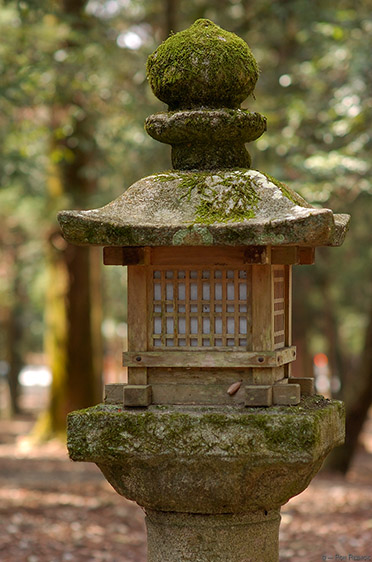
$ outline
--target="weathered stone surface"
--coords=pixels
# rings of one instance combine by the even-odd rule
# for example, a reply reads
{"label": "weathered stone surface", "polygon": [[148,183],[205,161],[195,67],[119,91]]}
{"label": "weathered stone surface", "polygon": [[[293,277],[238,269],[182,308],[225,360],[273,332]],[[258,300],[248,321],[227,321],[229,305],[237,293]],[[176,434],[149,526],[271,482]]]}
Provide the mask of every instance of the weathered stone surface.
{"label": "weathered stone surface", "polygon": [[325,457],[334,446],[344,442],[344,412],[342,403],[315,397],[304,398],[298,406],[259,409],[213,408],[151,407],[147,410],[123,411],[117,406],[103,405],[71,413],[68,418],[68,445],[70,457],[74,460],[95,462],[118,493],[149,509],[197,513],[226,513],[276,509],[305,488],[318,470]]}
{"label": "weathered stone surface", "polygon": [[172,167],[177,170],[194,170],[198,169],[215,170],[233,168],[250,168],[251,158],[244,144],[260,137],[266,129],[266,118],[259,114],[240,109],[235,110],[223,108],[213,110],[201,109],[154,114],[147,118],[145,125],[146,131],[156,140],[172,145]]}
{"label": "weathered stone surface", "polygon": [[172,145],[172,165],[175,170],[214,170],[232,168],[251,168],[251,159],[244,143],[257,139],[266,129],[266,118],[256,113],[252,113],[238,108],[240,104],[253,90],[258,77],[258,68],[255,60],[246,43],[236,35],[225,31],[208,20],[202,19],[197,21],[188,29],[168,38],[148,59],[147,68],[149,82],[156,96],[167,103],[173,111],[152,115],[146,121],[145,129],[155,139]]}
{"label": "weathered stone surface", "polygon": [[272,387],[272,396],[273,404],[278,405],[295,405],[299,403],[301,394],[300,385],[292,383],[293,384],[277,384]]}
{"label": "weathered stone surface", "polygon": [[171,158],[172,162],[172,166],[175,170],[186,171],[199,169],[204,170],[213,170],[243,168],[249,169],[251,166],[251,157],[243,142],[223,141],[215,143],[207,143],[203,144],[186,142],[172,145]]}
{"label": "weathered stone surface", "polygon": [[245,388],[245,403],[247,407],[259,406],[263,406],[267,407],[272,405],[273,402],[272,397],[272,385],[247,385]]}
{"label": "weathered stone surface", "polygon": [[255,140],[261,136],[266,129],[266,118],[258,113],[254,113],[243,109],[234,110],[223,108],[213,110],[201,109],[190,111],[182,111],[153,114],[146,119],[145,128],[148,134],[154,139],[167,144],[178,144],[194,142],[235,142],[239,141],[245,143]]}
{"label": "weathered stone surface", "polygon": [[146,407],[151,404],[151,400],[152,392],[151,385],[125,385],[123,391],[124,406],[131,407]]}
{"label": "weathered stone surface", "polygon": [[109,404],[123,404],[124,396],[124,383],[116,383],[112,384],[105,384],[105,392],[104,403]]}
{"label": "weathered stone surface", "polygon": [[148,562],[277,562],[278,558],[278,535],[280,516],[278,511],[265,511],[242,514],[202,515],[147,511],[146,521],[148,541]]}
{"label": "weathered stone surface", "polygon": [[171,172],[150,176],[135,183],[117,199],[100,209],[88,211],[64,211],[59,214],[59,220],[65,239],[72,243],[113,246],[232,245],[301,245],[308,246],[341,245],[347,231],[349,219],[348,215],[334,215],[331,210],[314,208],[286,186],[256,170],[242,170],[210,172]]}

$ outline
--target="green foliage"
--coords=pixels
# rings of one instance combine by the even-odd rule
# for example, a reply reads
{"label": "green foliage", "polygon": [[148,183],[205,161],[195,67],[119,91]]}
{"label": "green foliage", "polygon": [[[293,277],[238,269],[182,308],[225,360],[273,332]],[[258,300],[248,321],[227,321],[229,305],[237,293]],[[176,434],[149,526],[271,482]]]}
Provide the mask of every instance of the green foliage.
{"label": "green foliage", "polygon": [[[369,123],[372,111],[371,76],[366,70],[368,66],[367,54],[371,45],[370,22],[371,2],[358,3],[358,7],[349,2],[335,3],[325,2],[310,16],[303,2],[295,2],[290,10],[282,9],[282,19],[272,22],[270,40],[261,51],[262,56],[254,50],[263,71],[256,92],[258,109],[268,116],[268,133],[256,143],[257,150],[253,157],[254,165],[268,171],[286,182],[309,201],[335,210],[352,214],[351,230],[343,247],[337,250],[325,249],[317,253],[317,266],[313,270],[297,268],[294,286],[299,295],[298,299],[307,310],[307,317],[312,319],[308,327],[308,338],[322,334],[324,351],[332,355],[330,348],[330,323],[324,311],[330,308],[334,317],[335,340],[343,358],[344,365],[348,365],[351,356],[359,353],[363,344],[363,334],[372,295],[371,284],[369,225],[371,182],[371,161],[369,156],[372,142],[372,135]],[[286,33],[279,38],[277,31],[286,24]],[[339,368],[332,360],[333,373],[340,375]],[[300,319],[295,309],[294,328]],[[252,34],[257,35],[262,32],[255,26]],[[251,45],[255,44],[249,35]]]}

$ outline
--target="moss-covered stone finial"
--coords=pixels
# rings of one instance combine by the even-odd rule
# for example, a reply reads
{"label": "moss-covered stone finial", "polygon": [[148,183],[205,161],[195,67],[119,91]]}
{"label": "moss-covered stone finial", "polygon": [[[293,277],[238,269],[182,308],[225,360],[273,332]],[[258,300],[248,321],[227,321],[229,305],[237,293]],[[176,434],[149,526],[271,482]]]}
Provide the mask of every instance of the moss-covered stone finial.
{"label": "moss-covered stone finial", "polygon": [[258,66],[246,42],[233,33],[224,30],[207,19],[199,19],[190,28],[171,36],[157,48],[155,52],[148,57],[147,68],[148,80],[155,95],[161,100],[168,104],[170,109],[190,109],[198,107],[218,107],[237,108],[248,95],[252,93],[258,78]]}
{"label": "moss-covered stone finial", "polygon": [[170,112],[153,114],[146,121],[146,130],[154,139],[172,145],[172,164],[175,169],[184,170],[208,170],[232,168],[250,168],[251,160],[244,144],[258,138],[266,129],[266,118],[258,114],[239,109],[241,102],[253,91],[258,78],[258,66],[247,44],[235,34],[225,31],[209,20],[199,19],[189,28],[168,38],[148,59],[147,68],[148,79],[156,96],[169,105]]}

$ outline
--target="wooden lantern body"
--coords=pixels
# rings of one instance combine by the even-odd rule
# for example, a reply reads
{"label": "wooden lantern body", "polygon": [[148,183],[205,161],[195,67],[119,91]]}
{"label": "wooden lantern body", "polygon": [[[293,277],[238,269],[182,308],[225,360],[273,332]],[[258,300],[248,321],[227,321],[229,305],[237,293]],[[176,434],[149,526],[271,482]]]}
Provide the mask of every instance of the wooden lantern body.
{"label": "wooden lantern body", "polygon": [[290,365],[297,355],[292,342],[291,311],[292,264],[313,264],[314,249],[303,247],[238,246],[237,247],[145,247],[141,248],[109,247],[104,248],[104,264],[109,265],[127,265],[128,277],[128,351],[123,354],[123,365],[128,367],[128,385],[108,385],[107,399],[117,401],[119,396],[127,407],[169,404],[186,404],[266,406],[298,403],[300,396],[300,382],[309,394],[309,383],[302,379],[290,385]]}

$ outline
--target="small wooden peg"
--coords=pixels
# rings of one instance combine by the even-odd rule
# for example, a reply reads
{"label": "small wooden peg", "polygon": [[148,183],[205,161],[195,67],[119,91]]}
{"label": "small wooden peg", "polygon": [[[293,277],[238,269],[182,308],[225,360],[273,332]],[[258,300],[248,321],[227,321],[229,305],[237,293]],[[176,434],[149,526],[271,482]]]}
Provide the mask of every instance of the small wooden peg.
{"label": "small wooden peg", "polygon": [[242,383],[243,382],[239,381],[230,385],[230,386],[227,391],[227,393],[231,396],[235,394],[240,388]]}

